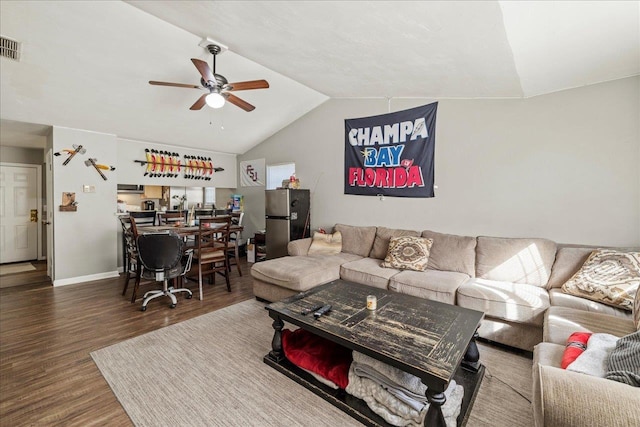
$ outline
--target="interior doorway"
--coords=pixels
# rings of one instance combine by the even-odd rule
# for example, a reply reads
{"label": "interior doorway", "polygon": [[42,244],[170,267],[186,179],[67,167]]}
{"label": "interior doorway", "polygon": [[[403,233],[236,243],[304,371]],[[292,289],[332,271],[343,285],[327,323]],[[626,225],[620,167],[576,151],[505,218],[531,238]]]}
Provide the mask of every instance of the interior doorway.
{"label": "interior doorway", "polygon": [[41,212],[41,165],[0,163],[0,264],[37,260],[41,252],[41,239],[39,221],[39,216]]}

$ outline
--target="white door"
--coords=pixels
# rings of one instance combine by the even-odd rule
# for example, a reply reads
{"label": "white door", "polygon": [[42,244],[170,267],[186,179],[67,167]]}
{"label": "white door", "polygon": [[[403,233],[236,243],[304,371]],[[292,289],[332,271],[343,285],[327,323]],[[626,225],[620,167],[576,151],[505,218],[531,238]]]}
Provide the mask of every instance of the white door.
{"label": "white door", "polygon": [[0,169],[0,263],[24,261],[37,259],[38,243],[37,217],[31,218],[32,209],[37,214],[38,201],[37,196],[37,166],[8,166],[2,165]]}

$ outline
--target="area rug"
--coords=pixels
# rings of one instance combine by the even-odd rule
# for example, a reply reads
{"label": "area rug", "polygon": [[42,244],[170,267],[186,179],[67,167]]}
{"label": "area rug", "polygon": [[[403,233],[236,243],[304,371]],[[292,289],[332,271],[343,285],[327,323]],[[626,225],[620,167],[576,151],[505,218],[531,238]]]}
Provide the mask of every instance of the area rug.
{"label": "area rug", "polygon": [[25,263],[9,264],[0,265],[0,276],[30,271],[37,270],[30,262],[23,262]]}
{"label": "area rug", "polygon": [[[320,425],[360,426],[358,422],[319,397],[262,362],[262,358],[270,349],[273,330],[263,303],[250,300],[143,335],[91,353],[92,357],[135,426],[297,426]],[[468,426],[532,426],[531,406],[519,393],[530,396],[531,384],[531,360],[502,350],[480,344],[482,360],[489,366],[490,375],[486,376],[477,397]]]}

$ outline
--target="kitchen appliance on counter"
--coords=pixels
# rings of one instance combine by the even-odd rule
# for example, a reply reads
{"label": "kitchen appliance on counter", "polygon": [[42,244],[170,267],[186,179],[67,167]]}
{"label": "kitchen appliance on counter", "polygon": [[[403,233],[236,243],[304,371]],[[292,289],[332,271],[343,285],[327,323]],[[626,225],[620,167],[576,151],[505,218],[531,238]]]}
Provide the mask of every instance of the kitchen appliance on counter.
{"label": "kitchen appliance on counter", "polygon": [[276,190],[266,190],[266,258],[271,259],[281,257],[288,255],[287,246],[290,241],[310,237],[310,191],[307,189],[278,189]]}
{"label": "kitchen appliance on counter", "polygon": [[142,210],[155,210],[155,202],[151,200],[146,200],[142,202]]}

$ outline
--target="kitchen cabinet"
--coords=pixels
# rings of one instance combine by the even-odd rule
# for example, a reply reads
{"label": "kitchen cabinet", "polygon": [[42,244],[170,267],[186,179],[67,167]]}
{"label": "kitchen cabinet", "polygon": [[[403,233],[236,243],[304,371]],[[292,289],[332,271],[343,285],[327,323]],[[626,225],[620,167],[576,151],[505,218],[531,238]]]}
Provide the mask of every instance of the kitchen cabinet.
{"label": "kitchen cabinet", "polygon": [[162,186],[150,185],[145,185],[144,187],[144,191],[143,198],[150,199],[161,199],[162,197]]}

